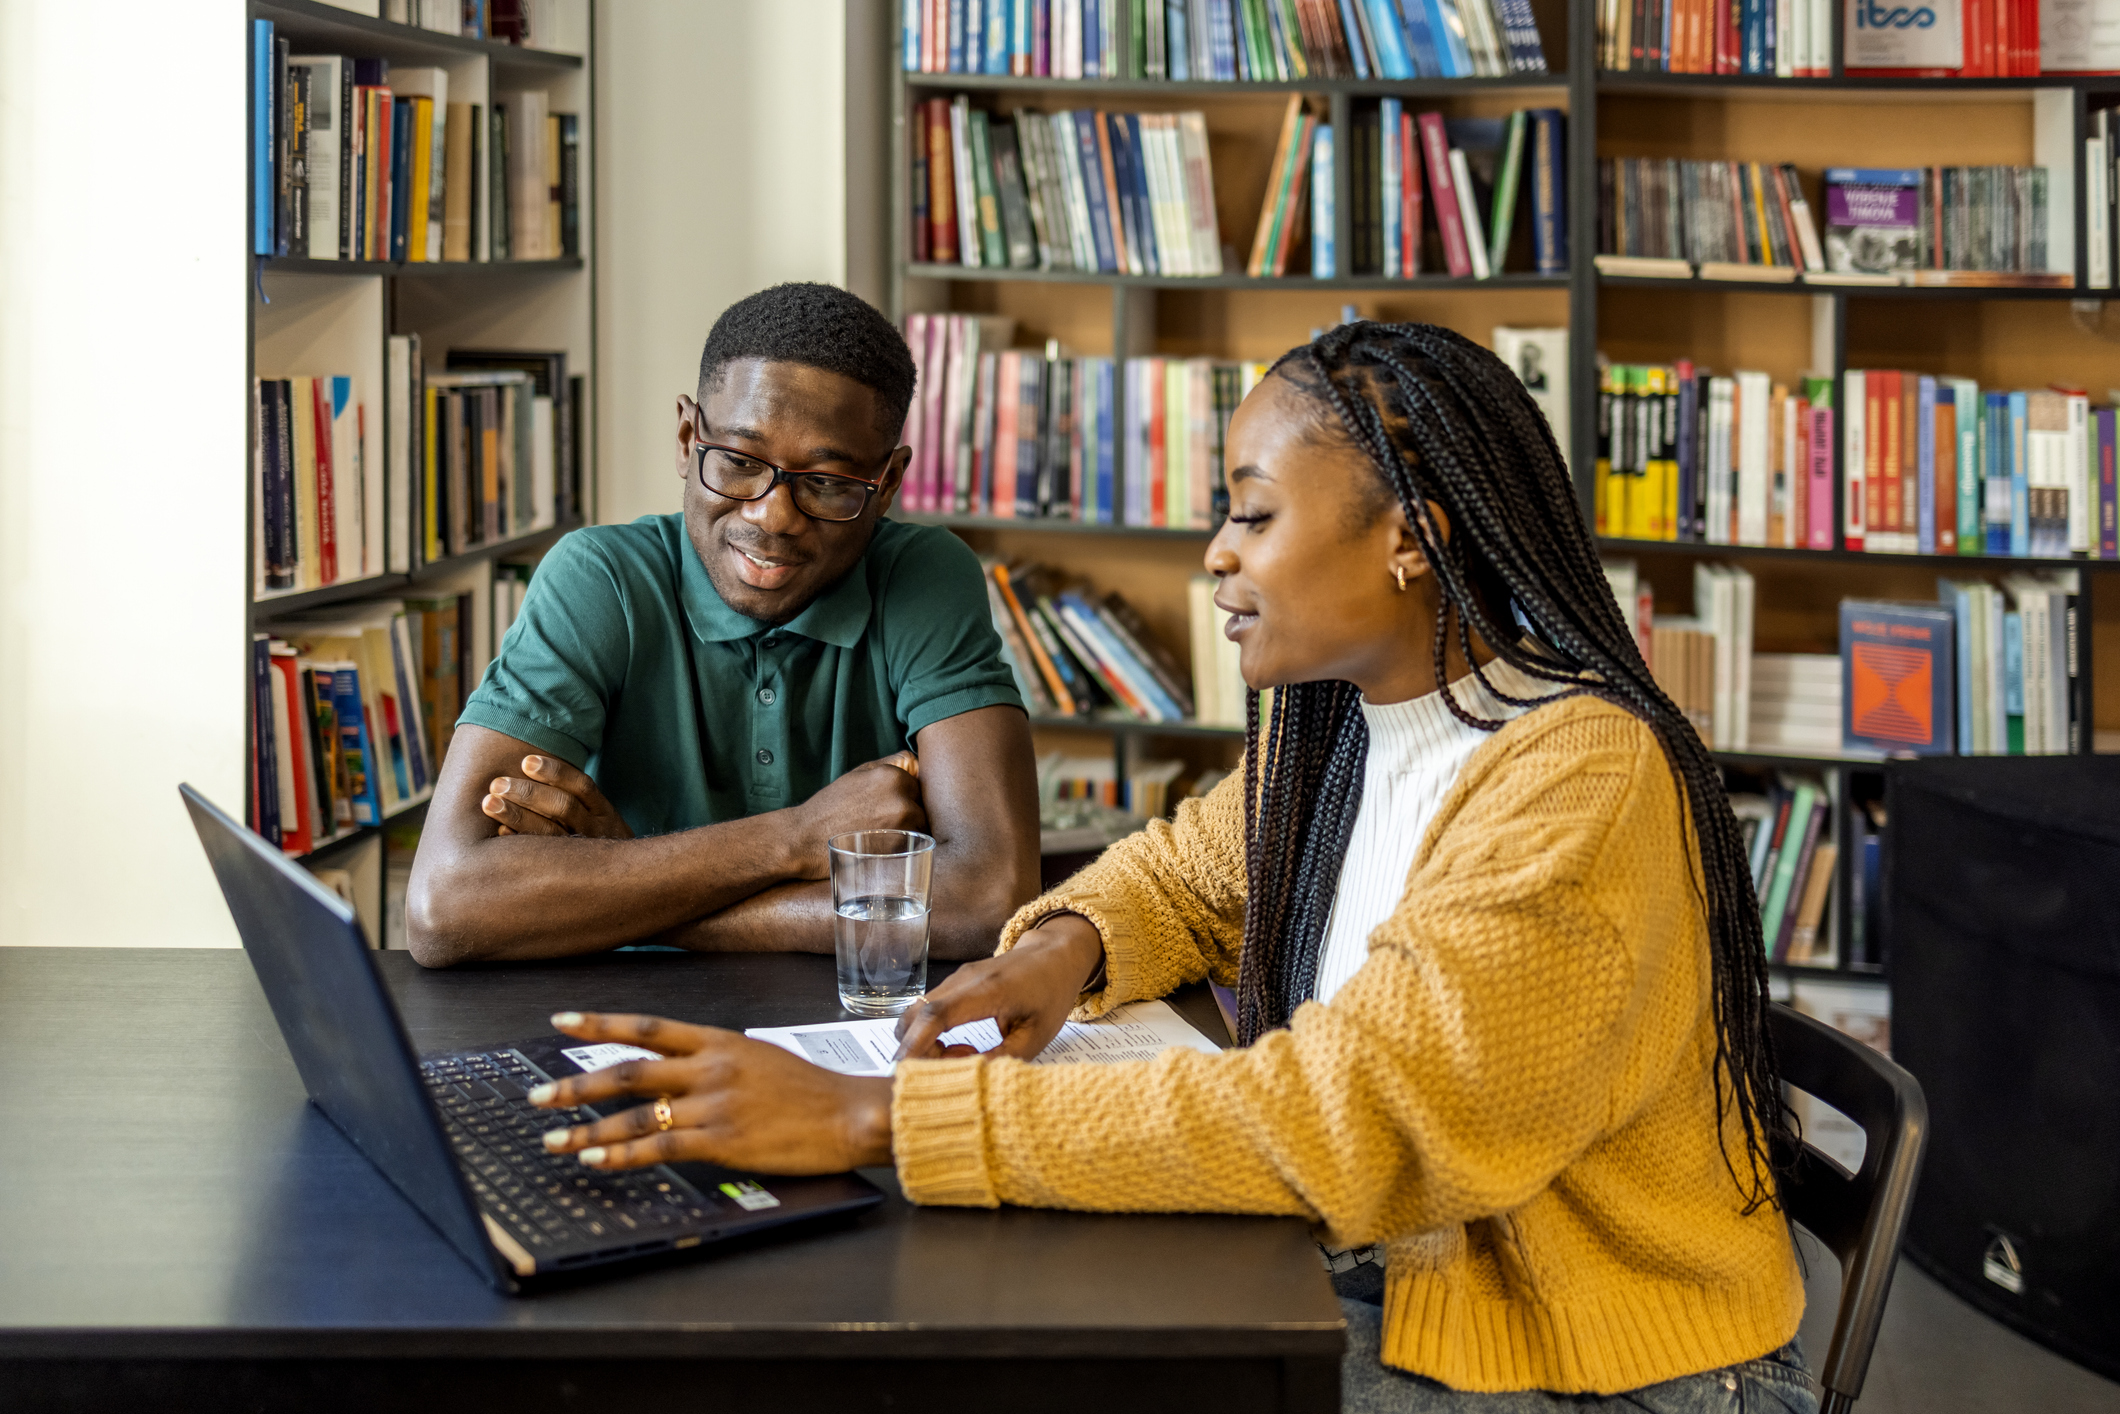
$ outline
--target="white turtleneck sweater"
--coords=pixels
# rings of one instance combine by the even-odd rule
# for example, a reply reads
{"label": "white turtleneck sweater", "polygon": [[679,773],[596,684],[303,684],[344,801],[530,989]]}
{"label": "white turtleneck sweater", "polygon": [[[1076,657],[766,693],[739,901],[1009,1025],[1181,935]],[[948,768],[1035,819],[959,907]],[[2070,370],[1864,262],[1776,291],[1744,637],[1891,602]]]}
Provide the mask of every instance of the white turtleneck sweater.
{"label": "white turtleneck sweater", "polygon": [[[1381,706],[1361,703],[1369,735],[1360,807],[1340,873],[1334,905],[1321,948],[1315,991],[1316,1000],[1327,1003],[1367,960],[1369,935],[1401,902],[1416,854],[1432,819],[1466,762],[1492,734],[1467,725],[1451,714],[1439,690],[1417,699]],[[1470,674],[1448,688],[1470,715],[1489,721],[1510,719],[1530,709],[1500,702]],[[1498,659],[1481,669],[1494,686],[1516,698],[1537,698],[1562,690],[1557,684],[1527,676]]]}

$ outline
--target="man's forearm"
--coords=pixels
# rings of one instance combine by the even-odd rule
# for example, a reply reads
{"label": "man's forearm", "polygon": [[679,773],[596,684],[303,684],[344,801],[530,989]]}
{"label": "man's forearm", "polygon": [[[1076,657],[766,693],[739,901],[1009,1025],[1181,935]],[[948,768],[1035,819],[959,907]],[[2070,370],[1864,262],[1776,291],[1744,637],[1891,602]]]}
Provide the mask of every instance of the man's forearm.
{"label": "man's forearm", "polygon": [[[511,835],[464,841],[432,865],[413,891],[410,931],[414,948],[429,964],[477,960],[529,959],[591,952],[642,940],[719,912],[789,879],[801,856],[791,843],[784,811],[667,835],[629,840]],[[829,947],[829,902],[824,933]]]}
{"label": "man's forearm", "polygon": [[769,887],[711,914],[664,931],[644,940],[702,951],[737,952],[801,951],[825,954],[834,951],[833,912],[829,881],[792,881]]}

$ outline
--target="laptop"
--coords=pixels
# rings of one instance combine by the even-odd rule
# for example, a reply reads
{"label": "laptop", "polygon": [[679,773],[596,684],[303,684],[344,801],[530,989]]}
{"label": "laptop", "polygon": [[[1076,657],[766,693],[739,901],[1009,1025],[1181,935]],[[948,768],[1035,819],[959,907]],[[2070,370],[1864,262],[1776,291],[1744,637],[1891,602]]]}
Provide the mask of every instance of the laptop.
{"label": "laptop", "polygon": [[[595,1112],[533,1108],[524,1093],[540,1083],[595,1068],[600,1054],[558,1035],[421,1058],[416,1056],[351,906],[185,784],[181,791],[264,992],[313,1103],[481,1275],[503,1293],[525,1293],[567,1273],[645,1261],[793,1224],[858,1212],[882,1202],[882,1192],[856,1174],[786,1179],[746,1174],[690,1163],[613,1174],[585,1169],[573,1155],[548,1155],[538,1137],[548,1128],[594,1121]],[[613,1114],[636,1103],[628,1100],[604,1108]]]}

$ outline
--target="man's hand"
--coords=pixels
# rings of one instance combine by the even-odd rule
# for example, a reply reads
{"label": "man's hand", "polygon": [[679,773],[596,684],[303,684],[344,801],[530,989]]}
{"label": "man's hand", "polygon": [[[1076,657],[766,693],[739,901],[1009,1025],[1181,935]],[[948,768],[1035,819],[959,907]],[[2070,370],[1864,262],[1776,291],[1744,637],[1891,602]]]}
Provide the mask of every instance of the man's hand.
{"label": "man's hand", "polygon": [[1004,1036],[995,1053],[1030,1061],[1056,1036],[1104,957],[1101,935],[1087,919],[1075,914],[1060,914],[1024,933],[1012,949],[997,956],[967,963],[901,1015],[897,1029],[901,1058],[927,1058],[965,1054],[965,1049],[939,1045],[940,1035],[968,1022],[991,1018]]}
{"label": "man's hand", "polygon": [[793,878],[819,881],[829,877],[828,840],[837,834],[862,830],[926,830],[928,826],[918,779],[918,759],[910,752],[903,752],[853,768],[793,809],[795,817]]}
{"label": "man's hand", "polygon": [[653,1106],[639,1107],[600,1122],[550,1131],[543,1140],[550,1153],[577,1153],[584,1166],[610,1171],[689,1159],[754,1172],[790,1175],[833,1173],[891,1162],[891,1080],[840,1076],[774,1046],[727,1031],[645,1016],[562,1013],[551,1018],[555,1028],[579,1040],[623,1042],[661,1052],[668,1060],[628,1062],[538,1087],[529,1094],[533,1105],[563,1107],[622,1096],[665,1097],[669,1127],[663,1127]]}
{"label": "man's hand", "polygon": [[552,755],[525,755],[521,761],[522,776],[493,777],[481,805],[482,812],[499,825],[501,835],[524,834],[552,836],[575,835],[593,838],[624,840],[634,838],[630,828],[587,775]]}

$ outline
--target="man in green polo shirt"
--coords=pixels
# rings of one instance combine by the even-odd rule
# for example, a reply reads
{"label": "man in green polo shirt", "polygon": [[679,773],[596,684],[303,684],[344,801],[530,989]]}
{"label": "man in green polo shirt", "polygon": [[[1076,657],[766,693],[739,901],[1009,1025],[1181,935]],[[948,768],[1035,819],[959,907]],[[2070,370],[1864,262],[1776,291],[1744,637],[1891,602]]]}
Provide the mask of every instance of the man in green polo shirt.
{"label": "man in green polo shirt", "polygon": [[936,836],[931,943],[938,957],[985,955],[1009,914],[1037,891],[1038,847],[1035,771],[1026,715],[992,627],[979,564],[948,531],[884,520],[911,455],[899,441],[916,375],[905,341],[873,307],[830,285],[781,285],[736,303],[717,320],[703,352],[696,400],[679,397],[676,460],[685,485],[683,512],[570,533],[540,563],[516,622],[462,714],[428,813],[408,892],[408,939],[421,963],[555,957],[648,942],[695,949],[831,951],[833,939],[825,840],[862,828],[920,828]]}

